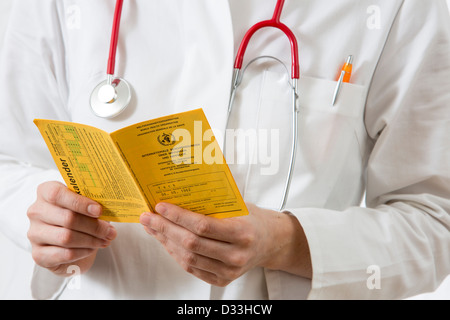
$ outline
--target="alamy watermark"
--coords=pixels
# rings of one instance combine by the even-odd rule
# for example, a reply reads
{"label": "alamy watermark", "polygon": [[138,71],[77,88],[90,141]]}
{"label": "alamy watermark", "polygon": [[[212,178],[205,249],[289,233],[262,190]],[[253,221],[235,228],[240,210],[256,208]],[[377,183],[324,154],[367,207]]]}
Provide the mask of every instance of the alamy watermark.
{"label": "alamy watermark", "polygon": [[224,164],[224,155],[229,165],[240,164],[258,164],[260,167],[260,174],[267,176],[275,175],[279,172],[280,156],[280,131],[277,129],[227,129],[224,134],[219,131],[214,132],[225,138],[225,146],[223,152],[214,137],[213,129],[203,130],[201,121],[195,121],[193,133],[186,129],[176,129],[170,134],[164,134],[157,137],[160,142],[171,146],[170,158],[174,164]]}
{"label": "alamy watermark", "polygon": [[367,22],[366,20],[366,25],[369,30],[380,30],[381,28],[381,8],[377,5],[372,5],[367,8],[366,12],[368,15]]}
{"label": "alamy watermark", "polygon": [[67,289],[72,290],[80,290],[81,288],[81,270],[79,266],[77,265],[70,265],[67,269],[66,273],[72,275],[67,285]]}
{"label": "alamy watermark", "polygon": [[367,274],[371,275],[367,278],[366,285],[369,290],[381,290],[381,270],[380,266],[376,265],[371,265],[366,269]]}
{"label": "alamy watermark", "polygon": [[71,5],[66,8],[65,17],[66,15],[66,26],[68,30],[77,30],[81,29],[81,10],[79,6],[77,5]]}

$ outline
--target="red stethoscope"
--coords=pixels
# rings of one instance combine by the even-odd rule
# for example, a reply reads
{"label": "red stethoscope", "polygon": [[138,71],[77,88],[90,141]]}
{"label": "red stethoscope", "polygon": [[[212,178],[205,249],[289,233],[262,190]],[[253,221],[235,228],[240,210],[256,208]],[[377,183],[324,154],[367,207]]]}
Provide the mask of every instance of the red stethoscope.
{"label": "red stethoscope", "polygon": [[[249,29],[245,35],[241,43],[235,60],[232,87],[228,110],[228,120],[231,113],[237,89],[242,81],[241,71],[246,50],[251,39],[256,32],[264,28],[276,28],[282,31],[290,41],[292,66],[291,71],[292,84],[291,82],[293,94],[292,99],[293,103],[292,112],[293,125],[291,159],[282,201],[280,208],[283,209],[286,203],[292,178],[295,161],[297,145],[298,123],[298,82],[300,75],[298,44],[297,40],[293,32],[284,24],[280,20],[285,0],[277,0],[276,6],[272,19],[259,22]],[[90,103],[93,113],[98,116],[104,118],[112,118],[117,116],[125,110],[131,101],[131,88],[126,80],[114,76],[115,70],[117,48],[119,36],[120,23],[122,12],[123,0],[117,0],[116,2],[107,69],[107,79],[101,82],[93,91],[90,99]]]}
{"label": "red stethoscope", "polygon": [[90,103],[93,113],[98,116],[104,118],[112,118],[122,113],[128,106],[131,100],[131,88],[129,84],[125,79],[114,77],[116,61],[116,55],[118,43],[121,17],[122,14],[123,0],[117,0],[115,9],[108,62],[107,69],[107,79],[98,84],[93,91],[90,98]]}

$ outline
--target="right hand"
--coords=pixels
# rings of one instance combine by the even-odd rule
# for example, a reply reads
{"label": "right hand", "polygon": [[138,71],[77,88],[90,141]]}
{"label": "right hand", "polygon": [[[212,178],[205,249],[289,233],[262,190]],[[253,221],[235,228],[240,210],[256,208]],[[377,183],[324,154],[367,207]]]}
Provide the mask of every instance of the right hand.
{"label": "right hand", "polygon": [[69,276],[73,274],[67,271],[70,266],[77,265],[83,274],[93,266],[98,249],[108,247],[117,234],[115,228],[107,222],[99,219],[103,208],[96,202],[73,192],[60,182],[45,182],[39,186],[37,192],[37,200],[30,207],[27,212],[30,223],[30,227],[27,235],[32,247],[32,256],[36,264],[47,269],[60,276]]}

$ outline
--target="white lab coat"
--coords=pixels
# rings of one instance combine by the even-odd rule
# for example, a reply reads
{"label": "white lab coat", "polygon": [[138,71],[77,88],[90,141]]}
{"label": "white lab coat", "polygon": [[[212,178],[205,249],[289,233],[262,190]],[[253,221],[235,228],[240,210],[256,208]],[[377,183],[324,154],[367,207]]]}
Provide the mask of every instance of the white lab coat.
{"label": "white lab coat", "polygon": [[[299,147],[293,182],[287,208],[298,218],[306,233],[311,253],[314,277],[311,281],[282,272],[255,268],[225,288],[212,287],[185,272],[139,224],[115,224],[119,235],[110,247],[100,251],[93,267],[73,285],[41,268],[35,267],[31,288],[35,298],[93,299],[318,299],[403,298],[435,289],[450,271],[450,25],[444,0],[380,0],[362,1],[287,0],[282,19],[295,33],[299,41],[301,74],[300,86]],[[39,133],[31,121],[35,118],[59,119],[88,124],[110,131],[141,121],[202,106],[218,137],[224,132],[234,56],[244,32],[255,22],[272,17],[275,1],[245,0],[124,1],[116,74],[132,83],[134,97],[131,105],[120,117],[110,120],[95,117],[89,108],[89,94],[105,77],[114,1],[52,0],[20,0],[15,3],[0,65],[0,178],[0,230],[21,247],[29,250],[27,208],[34,202],[37,184],[51,180],[62,180]],[[230,164],[245,200],[263,207],[276,208],[280,200],[287,169],[290,144],[290,98],[284,69],[269,61],[247,70],[230,124],[231,128],[276,130],[280,138],[278,174],[262,174],[268,164]],[[277,31],[258,32],[248,50],[247,61],[259,54],[276,56],[289,66],[289,42]],[[351,84],[344,85],[335,108],[331,107],[336,75],[350,53],[355,57]],[[359,206],[365,191],[367,207]],[[252,148],[248,162],[259,154]]]}

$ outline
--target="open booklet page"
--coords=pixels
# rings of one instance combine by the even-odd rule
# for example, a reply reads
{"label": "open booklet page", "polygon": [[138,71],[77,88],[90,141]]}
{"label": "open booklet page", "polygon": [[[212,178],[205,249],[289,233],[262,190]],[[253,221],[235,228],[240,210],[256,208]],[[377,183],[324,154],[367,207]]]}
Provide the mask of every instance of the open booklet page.
{"label": "open booklet page", "polygon": [[202,110],[198,109],[190,111],[136,124],[112,133],[111,136],[129,167],[145,196],[147,203],[153,208],[158,202],[169,202],[198,213],[221,218],[230,217],[249,214],[218,144],[215,139],[209,124]]}
{"label": "open booklet page", "polygon": [[99,129],[89,126],[70,122],[36,119],[35,123],[38,127],[66,184],[72,191],[97,201],[105,208],[101,219],[109,221],[138,223],[141,213],[149,211],[154,212],[155,205],[160,202],[169,202],[198,213],[223,218],[246,215],[248,212],[205,116],[201,109],[191,111],[136,124],[109,134]]}
{"label": "open booklet page", "polygon": [[102,219],[109,221],[126,222],[139,222],[139,214],[150,210],[129,171],[116,149],[108,133],[93,127],[74,123],[48,120],[34,120],[40,131],[65,182],[72,191],[95,200],[103,206],[103,212]]}

